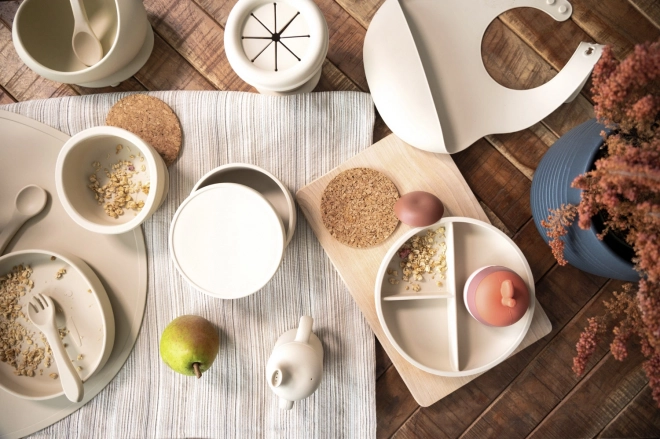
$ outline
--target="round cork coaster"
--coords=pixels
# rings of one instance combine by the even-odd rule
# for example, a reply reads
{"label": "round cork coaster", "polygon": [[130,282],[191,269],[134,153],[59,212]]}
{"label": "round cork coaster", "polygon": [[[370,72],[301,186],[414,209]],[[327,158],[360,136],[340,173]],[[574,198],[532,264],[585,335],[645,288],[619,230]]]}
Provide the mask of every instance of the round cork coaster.
{"label": "round cork coaster", "polygon": [[341,173],[331,180],[322,195],[321,204],[322,221],[332,236],[344,244],[352,247],[363,248],[376,245],[387,239],[395,229],[399,221],[395,215],[393,207],[399,197],[398,190],[391,180],[383,174],[375,170],[367,168],[352,168]]}
{"label": "round cork coaster", "polygon": [[117,102],[110,110],[106,119],[107,125],[125,129],[135,134],[148,143],[161,155],[167,166],[173,164],[177,157],[181,148],[182,140],[182,132],[178,118],[169,106],[158,98],[142,94],[135,94],[126,97]]}

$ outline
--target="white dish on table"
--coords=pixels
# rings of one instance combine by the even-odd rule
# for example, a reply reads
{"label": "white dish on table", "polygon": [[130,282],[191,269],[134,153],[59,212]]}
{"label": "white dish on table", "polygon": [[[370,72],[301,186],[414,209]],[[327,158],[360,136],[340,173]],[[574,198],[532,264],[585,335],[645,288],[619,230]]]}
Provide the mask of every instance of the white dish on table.
{"label": "white dish on table", "polygon": [[[146,304],[147,286],[147,260],[143,234],[140,226],[122,235],[104,235],[91,232],[77,225],[65,212],[57,196],[54,173],[58,153],[69,136],[34,120],[0,109],[0,206],[11,206],[18,191],[28,184],[35,184],[45,189],[50,195],[43,211],[31,219],[21,228],[7,247],[7,252],[38,248],[57,253],[71,253],[83,260],[93,269],[104,287],[112,307],[115,321],[115,343],[107,363],[85,382],[85,396],[81,403],[72,403],[63,395],[46,402],[28,400],[2,391],[0,402],[0,435],[3,439],[23,437],[49,426],[77,410],[93,398],[110,382],[123,366],[133,348],[139,332]],[[0,209],[0,228],[9,221],[10,209]]]}
{"label": "white dish on table", "polygon": [[179,273],[195,288],[210,296],[228,299],[240,298],[257,292],[270,280],[277,270],[282,259],[285,242],[285,234],[282,221],[269,202],[258,192],[246,186],[232,183],[218,183],[200,189],[192,193],[179,207],[172,220],[169,238],[170,256]]}
{"label": "white dish on table", "polygon": [[[412,229],[400,237],[387,252],[379,269],[375,289],[376,308],[379,320],[387,337],[400,354],[408,361],[417,367],[432,374],[451,377],[474,375],[488,370],[506,359],[522,341],[530,326],[534,312],[535,297],[533,276],[525,257],[513,241],[498,229],[482,221],[463,217],[447,217],[432,226]],[[527,285],[530,295],[530,306],[525,315],[516,323],[510,326],[497,328],[484,325],[472,318],[464,305],[462,297],[463,288],[469,276],[477,269],[487,265],[501,265],[509,268],[519,274]],[[401,273],[397,252],[408,239],[429,229],[434,230],[445,227],[445,238],[435,240],[446,242],[447,279],[433,279],[427,274],[424,281],[415,281],[421,288],[420,292],[405,289],[410,283],[402,281],[397,285],[389,284],[387,272],[388,268],[397,270]],[[442,282],[442,287],[437,287],[436,281]]]}
{"label": "white dish on table", "polygon": [[[55,181],[58,195],[67,213],[76,223],[90,231],[106,234],[122,234],[138,226],[157,210],[166,198],[169,188],[169,174],[163,159],[155,149],[136,135],[126,130],[110,126],[98,126],[79,132],[68,140],[61,149],[55,168]],[[140,189],[129,195],[135,200],[145,203],[140,211],[124,208],[124,213],[116,218],[108,216],[103,205],[96,200],[92,191],[89,187],[91,183],[90,176],[95,175],[100,186],[109,182],[105,172],[115,172],[113,168],[119,161],[130,162],[135,172],[130,181],[141,186],[149,184],[150,188],[146,194]]]}
{"label": "white dish on table", "polygon": [[[30,267],[33,271],[29,279],[34,283],[33,289],[20,298],[19,303],[26,318],[19,318],[18,322],[31,334],[32,345],[28,345],[26,339],[23,340],[22,349],[35,346],[44,347],[40,331],[27,318],[27,305],[36,293],[48,294],[54,301],[57,309],[56,322],[59,329],[66,329],[68,332],[63,338],[68,356],[73,362],[75,367],[80,367],[79,375],[84,383],[105,365],[112,351],[115,335],[114,318],[110,302],[103,286],[94,272],[81,260],[75,256],[40,250],[25,250],[11,253],[0,257],[0,277],[10,273],[13,267],[21,265]],[[60,380],[51,378],[50,373],[59,373],[57,365],[51,354],[52,364],[48,368],[43,363],[37,367],[35,377],[15,376],[13,367],[6,363],[0,363],[0,387],[13,395],[27,399],[40,400],[52,399],[64,394]],[[56,274],[61,268],[67,272],[57,279]]]}

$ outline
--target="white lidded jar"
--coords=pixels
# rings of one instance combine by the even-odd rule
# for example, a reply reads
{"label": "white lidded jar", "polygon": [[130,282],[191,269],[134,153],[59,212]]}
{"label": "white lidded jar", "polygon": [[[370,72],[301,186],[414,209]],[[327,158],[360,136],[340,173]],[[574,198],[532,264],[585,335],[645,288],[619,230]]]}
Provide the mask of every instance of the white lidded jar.
{"label": "white lidded jar", "polygon": [[310,92],[317,85],[328,48],[328,28],[322,13],[316,4],[311,0],[240,0],[234,7],[228,17],[225,30],[225,50],[230,65],[243,80],[256,88],[261,94],[281,95]]}
{"label": "white lidded jar", "polygon": [[323,350],[321,342],[312,331],[313,318],[309,316],[302,316],[298,328],[290,330],[281,335],[277,341],[266,367],[266,378],[271,389],[279,398],[279,408],[289,411],[293,406],[293,402],[303,399],[314,393],[320,384],[323,370]]}

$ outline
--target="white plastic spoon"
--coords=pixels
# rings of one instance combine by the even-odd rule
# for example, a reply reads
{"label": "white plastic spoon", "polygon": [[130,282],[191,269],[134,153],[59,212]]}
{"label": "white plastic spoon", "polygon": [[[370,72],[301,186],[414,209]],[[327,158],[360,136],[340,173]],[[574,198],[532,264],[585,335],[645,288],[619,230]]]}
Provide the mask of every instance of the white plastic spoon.
{"label": "white plastic spoon", "polygon": [[82,0],[70,0],[74,19],[74,28],[72,40],[72,44],[73,50],[79,60],[87,66],[92,66],[99,62],[103,57],[103,49],[99,40],[91,28]]}
{"label": "white plastic spoon", "polygon": [[42,188],[35,185],[29,185],[20,190],[15,199],[14,211],[9,221],[0,234],[0,255],[2,253],[15,234],[26,221],[41,212],[45,206],[47,199],[47,192]]}

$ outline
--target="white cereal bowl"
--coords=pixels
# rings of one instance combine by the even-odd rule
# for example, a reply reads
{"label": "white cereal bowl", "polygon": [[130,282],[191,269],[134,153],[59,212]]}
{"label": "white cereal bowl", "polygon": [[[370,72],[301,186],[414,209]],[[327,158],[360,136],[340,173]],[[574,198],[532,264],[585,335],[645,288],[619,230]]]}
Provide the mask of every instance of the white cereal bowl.
{"label": "white cereal bowl", "polygon": [[[57,194],[66,212],[77,224],[86,229],[100,234],[119,234],[127,232],[138,226],[155,212],[162,203],[167,195],[169,187],[169,175],[164,161],[153,147],[131,132],[116,127],[100,126],[85,130],[71,137],[64,145],[57,159],[55,174]],[[114,218],[107,215],[102,205],[95,199],[93,191],[89,188],[91,175],[96,174],[101,185],[107,181],[104,169],[110,170],[120,159],[134,162],[134,168],[141,171],[132,178],[133,182],[150,183],[149,193],[132,194],[137,201],[143,201],[145,206],[139,211],[125,209],[124,215]],[[98,161],[97,167],[92,165]]]}
{"label": "white cereal bowl", "polygon": [[25,64],[41,76],[58,82],[95,87],[114,85],[131,76],[145,64],[153,47],[153,32],[147,18],[146,9],[141,1],[127,0],[98,0],[85,2],[85,8],[92,29],[99,39],[103,48],[104,56],[97,64],[88,67],[78,60],[73,51],[71,41],[74,24],[73,15],[69,0],[26,0],[19,7],[13,24],[12,37],[16,51]]}
{"label": "white cereal bowl", "polygon": [[291,240],[295,230],[297,220],[295,202],[290,192],[282,182],[269,172],[255,165],[242,163],[233,163],[220,166],[206,173],[195,185],[192,190],[193,193],[201,188],[218,183],[236,183],[252,188],[261,194],[271,205],[282,221],[286,235],[285,247]]}
{"label": "white cereal bowl", "polygon": [[282,259],[285,240],[285,234],[282,221],[271,205],[259,192],[246,186],[232,183],[218,183],[194,191],[179,207],[171,222],[169,238],[170,256],[177,270],[194,288],[210,296],[226,299],[235,299],[255,293],[268,283],[278,269]]}

